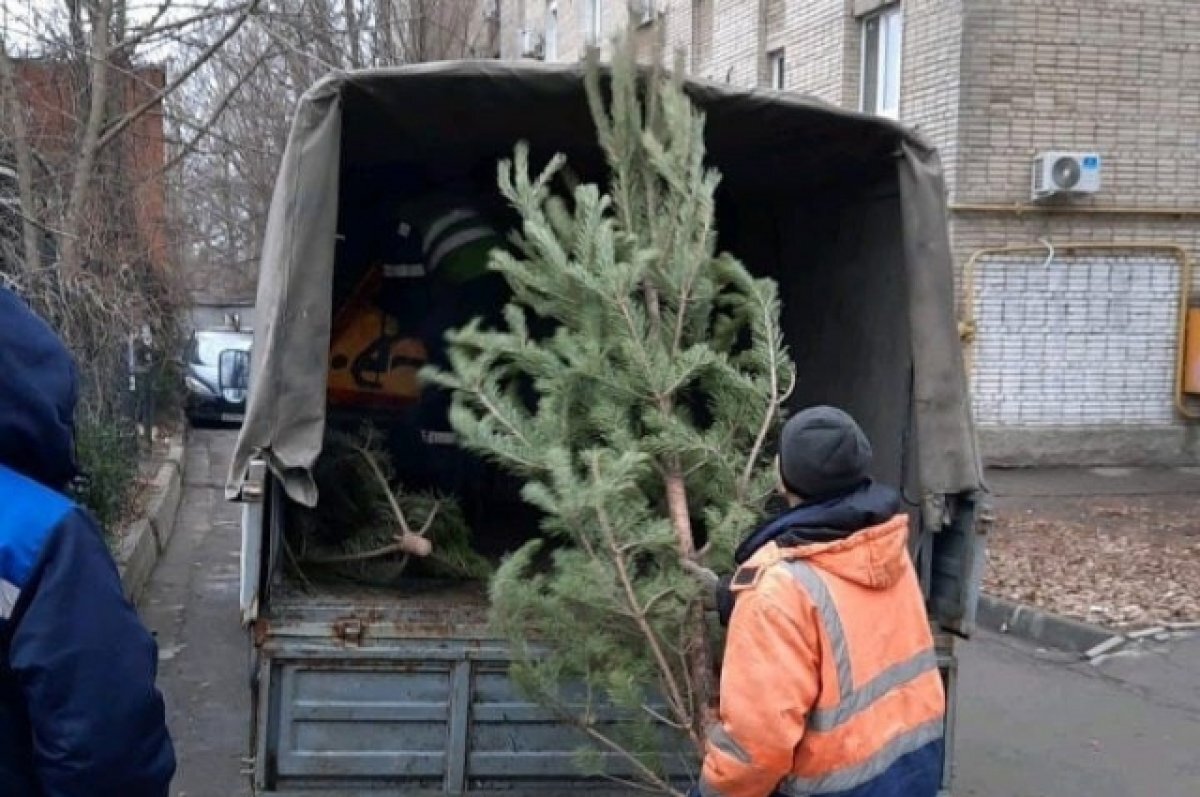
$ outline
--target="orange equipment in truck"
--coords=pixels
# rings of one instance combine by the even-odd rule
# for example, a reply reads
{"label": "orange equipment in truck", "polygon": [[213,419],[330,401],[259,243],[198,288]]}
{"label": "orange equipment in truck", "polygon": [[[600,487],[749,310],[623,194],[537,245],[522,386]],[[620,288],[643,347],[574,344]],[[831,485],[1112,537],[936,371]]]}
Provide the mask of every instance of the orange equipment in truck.
{"label": "orange equipment in truck", "polygon": [[369,269],[348,300],[335,317],[332,328],[328,383],[328,400],[333,405],[378,408],[395,408],[416,405],[422,393],[418,375],[427,358],[425,346],[417,336],[403,334],[399,321],[381,307],[378,298],[385,285],[383,266],[375,265]]}

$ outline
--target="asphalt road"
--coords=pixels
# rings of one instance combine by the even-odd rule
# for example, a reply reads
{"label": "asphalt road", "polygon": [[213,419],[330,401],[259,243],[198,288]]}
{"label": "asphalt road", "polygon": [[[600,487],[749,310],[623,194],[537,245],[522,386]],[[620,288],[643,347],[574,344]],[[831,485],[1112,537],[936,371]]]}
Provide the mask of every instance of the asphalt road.
{"label": "asphalt road", "polygon": [[[1197,797],[1200,793],[1200,636],[1134,656],[1110,659],[1098,668],[1061,655],[1033,650],[1006,638],[984,635],[960,647],[961,659],[955,797]],[[221,489],[234,437],[230,431],[199,431],[190,440],[181,523],[152,582],[141,611],[158,638],[161,650],[160,684],[167,696],[169,717],[180,761],[173,797],[241,797],[250,794],[241,771],[249,716],[246,643],[237,621],[238,510],[223,501]]]}
{"label": "asphalt road", "polygon": [[1113,658],[1096,667],[1057,653],[1040,652],[1005,638],[982,635],[962,646],[955,790],[954,797],[1197,797],[1200,793],[1200,637],[1177,641],[1160,650]]}

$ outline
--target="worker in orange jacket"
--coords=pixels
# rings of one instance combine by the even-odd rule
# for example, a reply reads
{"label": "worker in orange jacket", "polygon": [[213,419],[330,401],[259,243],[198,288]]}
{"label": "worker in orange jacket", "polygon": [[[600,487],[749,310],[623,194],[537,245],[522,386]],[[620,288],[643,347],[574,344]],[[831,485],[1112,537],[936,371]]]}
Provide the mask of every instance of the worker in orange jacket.
{"label": "worker in orange jacket", "polygon": [[861,429],[845,412],[826,406],[802,411],[788,421],[781,434],[779,465],[781,489],[791,508],[750,535],[735,552],[739,570],[717,590],[729,624],[721,681],[719,719],[710,729],[702,776],[691,797],[935,797],[942,778],[945,698],[920,585],[907,551],[908,523],[897,492],[868,478],[872,449]]}

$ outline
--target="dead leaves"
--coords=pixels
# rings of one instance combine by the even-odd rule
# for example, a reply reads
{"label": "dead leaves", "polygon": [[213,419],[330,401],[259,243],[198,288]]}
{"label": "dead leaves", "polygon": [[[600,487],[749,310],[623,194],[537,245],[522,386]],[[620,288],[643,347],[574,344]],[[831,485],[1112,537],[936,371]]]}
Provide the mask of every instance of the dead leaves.
{"label": "dead leaves", "polygon": [[1009,499],[998,502],[994,530],[990,538],[985,590],[996,595],[1094,623],[1123,628],[1200,619],[1200,496],[1138,496],[1134,497]]}

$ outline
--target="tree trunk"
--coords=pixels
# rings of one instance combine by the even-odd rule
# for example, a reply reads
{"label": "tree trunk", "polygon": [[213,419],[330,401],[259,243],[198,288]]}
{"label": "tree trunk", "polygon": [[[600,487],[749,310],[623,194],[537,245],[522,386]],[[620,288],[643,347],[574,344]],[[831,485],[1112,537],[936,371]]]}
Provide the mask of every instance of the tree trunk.
{"label": "tree trunk", "polygon": [[361,43],[361,32],[355,6],[355,0],[344,0],[344,13],[346,20],[347,33],[351,66],[356,69],[364,67]]}
{"label": "tree trunk", "polygon": [[[688,611],[688,636],[685,640],[685,659],[693,691],[692,724],[691,730],[693,738],[704,740],[707,730],[706,723],[716,690],[714,681],[715,675],[707,630],[707,622],[702,601],[696,601]],[[679,462],[671,462],[665,475],[665,488],[670,519],[677,536],[682,559],[686,561],[695,561],[696,547],[687,502],[686,486]]]}
{"label": "tree trunk", "polygon": [[67,273],[73,273],[80,268],[86,255],[83,237],[83,221],[86,214],[95,167],[99,139],[106,115],[109,80],[109,25],[113,0],[102,0],[93,12],[89,70],[88,112],[80,140],[79,149],[73,173],[61,243],[61,265]]}
{"label": "tree trunk", "polygon": [[25,114],[18,87],[15,65],[7,53],[6,43],[0,38],[0,109],[4,110],[4,115],[12,120],[12,137],[17,171],[23,247],[23,270],[30,271],[35,270],[40,263],[39,235],[35,221],[37,215],[34,194],[34,163]]}

